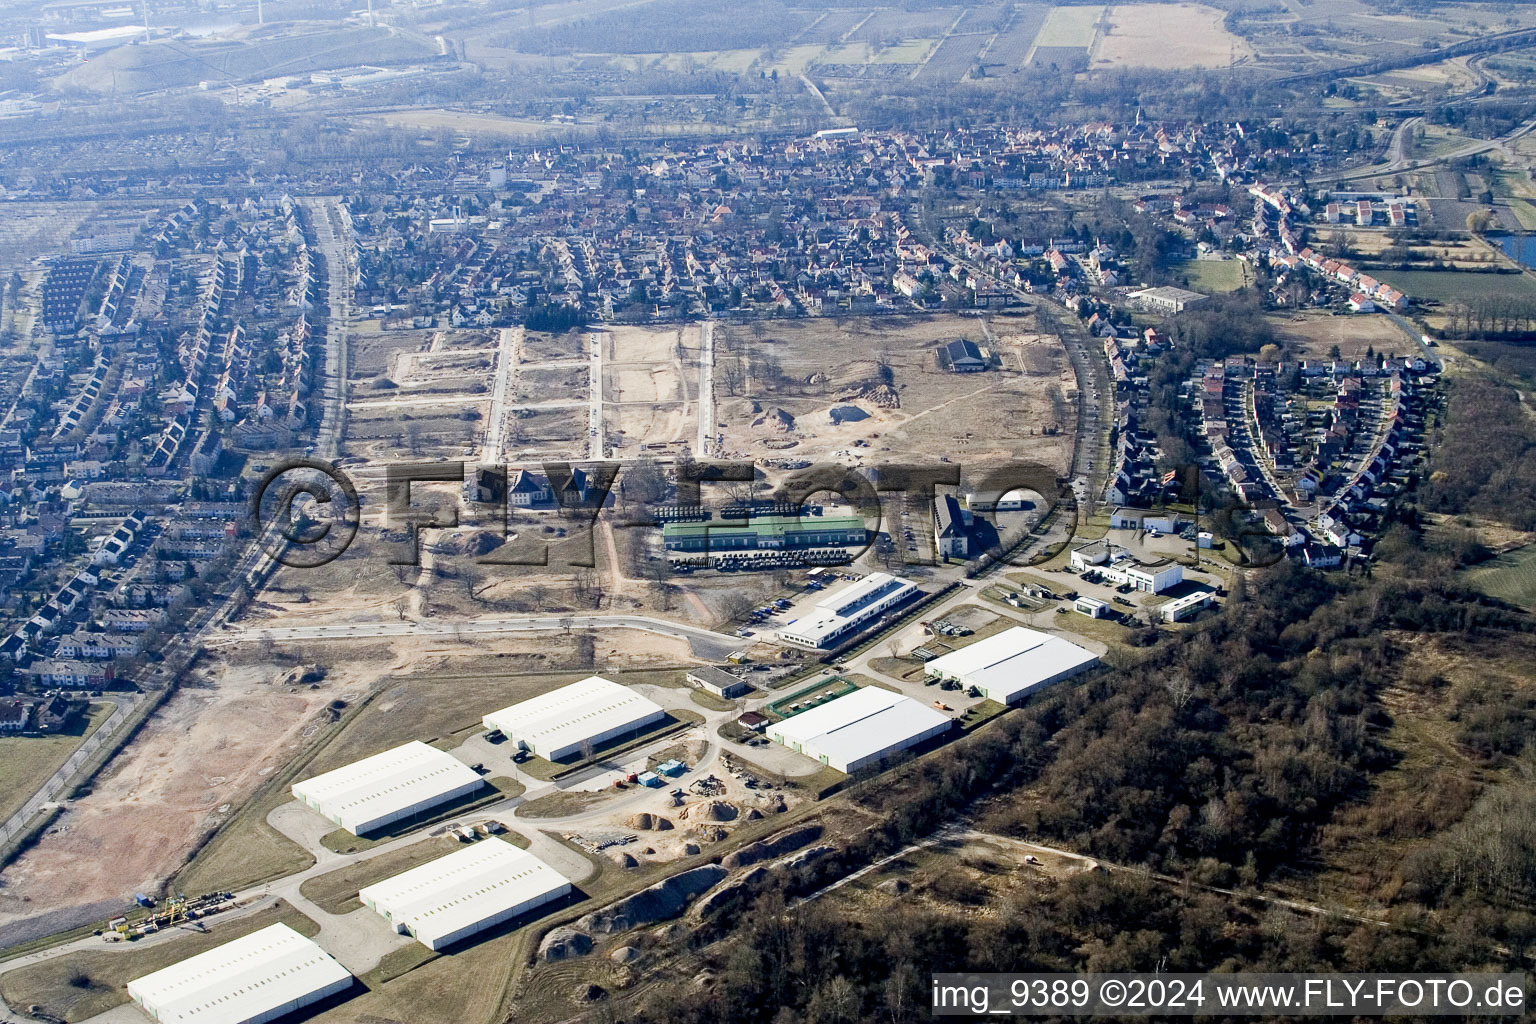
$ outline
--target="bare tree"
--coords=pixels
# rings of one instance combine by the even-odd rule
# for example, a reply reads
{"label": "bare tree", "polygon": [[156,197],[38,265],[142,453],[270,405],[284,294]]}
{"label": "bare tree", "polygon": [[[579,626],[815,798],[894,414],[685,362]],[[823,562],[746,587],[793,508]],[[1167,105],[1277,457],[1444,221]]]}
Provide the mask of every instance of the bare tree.
{"label": "bare tree", "polygon": [[729,395],[734,397],[743,394],[746,380],[745,367],[742,361],[738,358],[725,361],[720,368],[721,382]]}
{"label": "bare tree", "polygon": [[1194,696],[1194,687],[1188,676],[1181,673],[1170,675],[1163,684],[1173,700],[1176,709],[1183,709]]}

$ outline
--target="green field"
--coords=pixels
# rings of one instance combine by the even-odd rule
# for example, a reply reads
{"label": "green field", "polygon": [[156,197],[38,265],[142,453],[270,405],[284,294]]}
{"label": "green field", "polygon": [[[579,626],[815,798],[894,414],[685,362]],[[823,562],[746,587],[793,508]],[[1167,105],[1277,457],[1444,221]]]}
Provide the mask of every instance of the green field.
{"label": "green field", "polygon": [[1444,303],[1495,296],[1507,296],[1523,298],[1536,298],[1536,283],[1528,275],[1446,271],[1391,271],[1381,271],[1378,277],[1414,299],[1427,299]]}
{"label": "green field", "polygon": [[1192,260],[1173,264],[1169,269],[1175,274],[1187,278],[1191,289],[1206,293],[1226,293],[1235,291],[1251,283],[1253,278],[1248,263],[1242,260]]}
{"label": "green field", "polygon": [[1079,7],[1055,7],[1051,11],[1035,40],[1035,47],[1088,47],[1093,44],[1096,32],[1095,24],[1103,13],[1103,6],[1083,6]]}
{"label": "green field", "polygon": [[282,923],[309,937],[318,934],[319,925],[281,899],[274,905],[228,921],[215,917],[208,919],[205,933],[188,932],[186,937],[136,948],[123,944],[92,951],[75,952],[14,970],[0,977],[0,996],[8,1005],[25,1009],[34,1005],[47,1014],[73,1024],[129,1002],[124,986],[130,981],[263,928]]}
{"label": "green field", "polygon": [[78,717],[65,732],[44,736],[8,736],[0,739],[0,819],[8,818],[28,800],[40,784],[56,772],[83,742],[93,732],[110,716],[114,705],[108,703],[91,704],[89,715]]}
{"label": "green field", "polygon": [[1536,610],[1536,544],[1525,546],[1499,556],[1484,565],[1467,570],[1464,575],[1468,583],[1491,597],[1531,610]]}

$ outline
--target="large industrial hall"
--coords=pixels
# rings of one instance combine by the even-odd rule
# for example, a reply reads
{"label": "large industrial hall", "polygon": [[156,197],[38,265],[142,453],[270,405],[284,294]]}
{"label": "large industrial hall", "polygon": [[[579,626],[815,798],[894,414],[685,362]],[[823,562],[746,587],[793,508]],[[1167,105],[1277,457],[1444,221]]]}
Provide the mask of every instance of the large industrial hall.
{"label": "large industrial hall", "polygon": [[453,756],[419,741],[413,741],[293,785],[290,790],[295,797],[356,836],[371,832],[456,798],[473,793],[485,784],[478,774]]}
{"label": "large industrial hall", "polygon": [[566,895],[572,888],[568,880],[535,856],[497,838],[490,838],[360,890],[359,900],[380,914],[399,932],[409,934],[432,950],[438,950]]}
{"label": "large industrial hall", "polygon": [[929,679],[954,681],[965,687],[974,686],[986,697],[1004,704],[1016,704],[1033,691],[1084,672],[1098,664],[1099,656],[1060,637],[1020,626],[1014,627],[928,662],[923,669]]}
{"label": "large industrial hall", "polygon": [[875,687],[865,687],[770,726],[769,738],[845,773],[851,773],[948,731],[954,724],[950,717],[905,696]]}
{"label": "large industrial hall", "polygon": [[667,713],[660,705],[629,688],[599,676],[593,676],[483,716],[486,729],[498,730],[517,747],[551,761],[568,759],[609,741],[638,731],[665,718]]}
{"label": "large industrial hall", "polygon": [[350,988],[354,977],[314,942],[284,924],[271,925],[128,983],[128,994],[152,1019],[173,1024],[263,1024]]}

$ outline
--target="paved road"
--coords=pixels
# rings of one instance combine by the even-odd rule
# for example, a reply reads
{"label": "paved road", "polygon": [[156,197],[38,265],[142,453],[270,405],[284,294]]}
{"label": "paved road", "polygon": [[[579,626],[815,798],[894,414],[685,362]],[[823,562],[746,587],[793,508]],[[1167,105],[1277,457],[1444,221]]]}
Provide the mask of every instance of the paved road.
{"label": "paved road", "polygon": [[714,334],[715,328],[713,321],[706,320],[700,326],[700,385],[697,409],[698,429],[696,451],[698,458],[706,458],[710,455],[711,443],[717,430],[713,391]]}
{"label": "paved road", "polygon": [[592,332],[587,335],[592,346],[589,353],[589,458],[594,461],[603,460],[605,455],[604,413],[603,408],[603,361],[602,353],[603,343],[607,335],[603,332]]}
{"label": "paved road", "polygon": [[1508,144],[1536,130],[1536,117],[1509,133],[1496,139],[1478,141],[1435,156],[1418,160],[1403,159],[1403,132],[1415,118],[1401,124],[1388,147],[1388,163],[1316,176],[1311,179],[1314,183],[1339,182],[1424,169],[1504,147]]}
{"label": "paved road", "polygon": [[522,328],[502,328],[499,333],[499,341],[495,359],[495,379],[489,413],[487,417],[487,433],[482,449],[482,460],[500,463],[505,437],[505,421],[507,410],[507,398],[517,367],[517,357],[522,341]]}
{"label": "paved road", "polygon": [[695,654],[707,660],[720,660],[741,647],[741,640],[734,636],[687,624],[640,615],[577,615],[552,616],[512,616],[465,619],[431,619],[420,621],[398,621],[382,620],[331,625],[252,627],[232,630],[206,638],[205,643],[209,646],[263,641],[304,641],[349,640],[402,636],[455,636],[578,629],[636,629],[687,640]]}

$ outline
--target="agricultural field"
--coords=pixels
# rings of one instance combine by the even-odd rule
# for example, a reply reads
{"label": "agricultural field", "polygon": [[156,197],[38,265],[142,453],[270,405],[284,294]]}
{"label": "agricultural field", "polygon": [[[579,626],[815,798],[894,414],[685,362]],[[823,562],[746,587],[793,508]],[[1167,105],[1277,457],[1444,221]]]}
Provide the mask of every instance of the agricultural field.
{"label": "agricultural field", "polygon": [[1035,41],[1035,46],[1055,48],[1059,47],[1086,48],[1092,46],[1098,33],[1098,24],[1106,9],[1099,6],[1052,7]]}
{"label": "agricultural field", "polygon": [[1498,296],[1527,299],[1536,297],[1536,283],[1528,274],[1514,273],[1501,273],[1411,270],[1407,271],[1392,271],[1384,276],[1389,283],[1416,299],[1423,299],[1445,303]]}
{"label": "agricultural field", "polygon": [[927,61],[916,73],[915,80],[926,83],[955,82],[965,78],[976,66],[978,53],[988,37],[981,34],[951,36],[943,40]]}
{"label": "agricultural field", "polygon": [[796,38],[795,42],[808,44],[815,43],[826,45],[838,43],[870,16],[870,12],[860,9],[833,9],[823,15]]}
{"label": "agricultural field", "polygon": [[1104,17],[1104,29],[1093,55],[1091,67],[1149,67],[1169,69],[1226,67],[1252,57],[1252,49],[1243,40],[1227,31],[1224,26],[1225,12],[1200,3],[1117,5],[1107,8]]}
{"label": "agricultural field", "polygon": [[1536,545],[1527,545],[1496,556],[1487,563],[1466,570],[1462,575],[1466,582],[1491,597],[1529,610],[1536,610]]}
{"label": "agricultural field", "polygon": [[933,38],[939,36],[954,22],[961,12],[955,9],[920,11],[903,11],[883,7],[849,37],[849,41],[877,41],[887,44],[915,38]]}
{"label": "agricultural field", "polygon": [[1026,65],[1036,38],[1050,11],[1048,6],[1039,4],[1016,5],[1012,19],[998,35],[985,55],[985,62],[990,65],[996,64],[1012,70],[1020,69]]}

